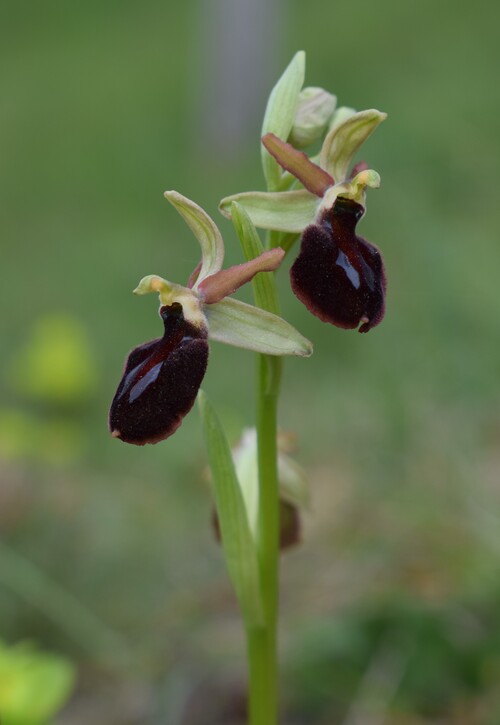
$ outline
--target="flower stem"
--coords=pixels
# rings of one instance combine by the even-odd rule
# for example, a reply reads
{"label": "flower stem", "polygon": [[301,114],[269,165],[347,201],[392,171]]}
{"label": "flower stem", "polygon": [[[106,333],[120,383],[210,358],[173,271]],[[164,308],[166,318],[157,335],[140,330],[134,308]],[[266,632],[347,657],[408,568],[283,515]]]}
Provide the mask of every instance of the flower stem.
{"label": "flower stem", "polygon": [[249,725],[276,725],[278,708],[277,633],[278,609],[278,551],[279,529],[279,505],[277,459],[277,406],[281,374],[281,358],[258,355],[258,390],[257,423],[259,488],[259,511],[258,552],[264,615],[264,622],[262,627],[247,630],[248,653],[250,676],[249,709]]}

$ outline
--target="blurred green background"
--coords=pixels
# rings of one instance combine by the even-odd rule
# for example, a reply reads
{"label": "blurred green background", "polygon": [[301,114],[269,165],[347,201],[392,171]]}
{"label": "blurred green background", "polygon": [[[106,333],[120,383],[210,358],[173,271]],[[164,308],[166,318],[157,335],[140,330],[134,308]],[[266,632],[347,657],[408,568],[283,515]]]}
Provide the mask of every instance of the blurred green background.
{"label": "blurred green background", "polygon": [[[132,725],[138,724],[237,725],[245,674],[243,637],[235,604],[211,530],[205,451],[195,410],[172,439],[155,447],[126,446],[108,436],[105,417],[128,349],[159,334],[156,300],[129,294],[141,277],[152,272],[183,283],[197,262],[197,243],[161,194],[172,187],[194,199],[216,218],[218,199],[233,192],[263,187],[259,157],[259,129],[267,94],[297,48],[307,50],[306,84],[325,86],[345,105],[385,110],[390,117],[366,145],[365,158],[382,174],[382,190],[370,192],[361,233],[383,249],[388,273],[388,307],[384,324],[366,336],[331,328],[312,318],[288,290],[286,269],[280,276],[284,316],[315,343],[314,358],[287,362],[280,415],[282,428],[297,433],[297,459],[309,471],[314,507],[303,523],[303,545],[282,559],[282,694],[285,725],[496,724],[500,721],[500,449],[499,218],[498,207],[500,7],[488,0],[420,3],[298,1],[133,2],[129,0],[73,2],[6,0],[0,6],[1,367],[0,371],[0,638],[11,645],[28,640],[75,663],[76,687],[57,724]],[[233,441],[253,420],[254,361],[249,353],[214,344],[204,387],[216,405]],[[231,225],[219,216],[230,264],[242,260]]]}

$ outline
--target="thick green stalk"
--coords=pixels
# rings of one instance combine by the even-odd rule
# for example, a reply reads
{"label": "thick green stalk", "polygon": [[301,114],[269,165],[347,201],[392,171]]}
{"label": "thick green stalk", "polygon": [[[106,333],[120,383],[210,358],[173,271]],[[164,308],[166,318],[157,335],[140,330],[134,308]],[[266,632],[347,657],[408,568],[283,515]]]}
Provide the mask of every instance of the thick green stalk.
{"label": "thick green stalk", "polygon": [[257,424],[259,485],[259,509],[258,552],[264,615],[264,624],[262,628],[247,630],[250,673],[250,725],[276,725],[278,706],[277,632],[278,610],[279,499],[277,461],[277,406],[281,373],[281,358],[259,355],[258,360],[258,391]]}
{"label": "thick green stalk", "polygon": [[[257,430],[259,497],[257,537],[257,548],[260,586],[263,611],[263,625],[258,627],[247,627],[247,642],[249,669],[249,725],[278,725],[278,678],[277,655],[278,591],[279,525],[279,495],[277,461],[277,409],[282,369],[282,357],[257,355]],[[243,208],[233,202],[232,209],[233,221],[247,260],[253,259],[264,251],[261,239]],[[270,274],[257,274],[252,283],[256,305],[279,316],[279,301],[274,276]],[[270,231],[267,236],[266,247],[272,249],[276,240]]]}

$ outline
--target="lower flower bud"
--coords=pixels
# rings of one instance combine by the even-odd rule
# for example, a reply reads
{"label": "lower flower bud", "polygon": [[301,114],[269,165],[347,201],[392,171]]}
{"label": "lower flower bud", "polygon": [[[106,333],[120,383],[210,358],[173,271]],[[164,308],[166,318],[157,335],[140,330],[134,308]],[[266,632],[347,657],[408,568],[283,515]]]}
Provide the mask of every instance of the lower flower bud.
{"label": "lower flower bud", "polygon": [[175,432],[194,403],[206,370],[209,352],[206,329],[195,325],[185,320],[182,305],[176,302],[171,305],[161,307],[160,312],[164,325],[164,336],[137,347],[128,355],[123,375],[110,409],[109,424],[111,434],[125,442],[140,445],[158,442],[167,438]]}
{"label": "lower flower bud", "polygon": [[378,248],[355,234],[356,225],[364,212],[363,207],[355,201],[339,197],[331,209],[326,211],[318,223],[308,226],[303,232],[300,252],[290,271],[292,290],[311,312],[325,322],[347,329],[359,328],[359,332],[366,332],[381,322],[384,317],[386,280],[383,261]]}
{"label": "lower flower bud", "polygon": [[[279,541],[279,550],[285,551],[295,546],[301,542],[301,525],[300,512],[296,506],[280,498],[279,504],[280,514]],[[211,520],[216,541],[220,544],[221,538],[219,519],[216,510],[213,508]]]}

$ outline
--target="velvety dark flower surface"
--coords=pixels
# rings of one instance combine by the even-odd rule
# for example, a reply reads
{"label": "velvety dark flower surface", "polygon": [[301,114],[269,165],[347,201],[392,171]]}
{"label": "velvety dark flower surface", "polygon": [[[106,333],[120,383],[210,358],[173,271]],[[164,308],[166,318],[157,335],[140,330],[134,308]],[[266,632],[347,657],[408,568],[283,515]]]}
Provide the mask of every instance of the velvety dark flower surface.
{"label": "velvety dark flower surface", "polygon": [[352,200],[338,197],[331,209],[325,211],[320,221],[307,227],[303,232],[300,252],[290,271],[291,286],[295,294],[311,312],[323,321],[347,329],[359,328],[359,332],[366,332],[381,322],[384,315],[386,281],[382,257],[376,247],[356,234],[356,226],[364,211],[363,206]]}
{"label": "velvety dark flower surface", "polygon": [[185,320],[181,303],[162,306],[160,312],[164,325],[164,336],[137,347],[128,355],[123,375],[110,409],[109,424],[112,435],[125,442],[140,445],[159,442],[173,434],[193,405],[206,370],[209,352],[206,329],[195,325]]}

